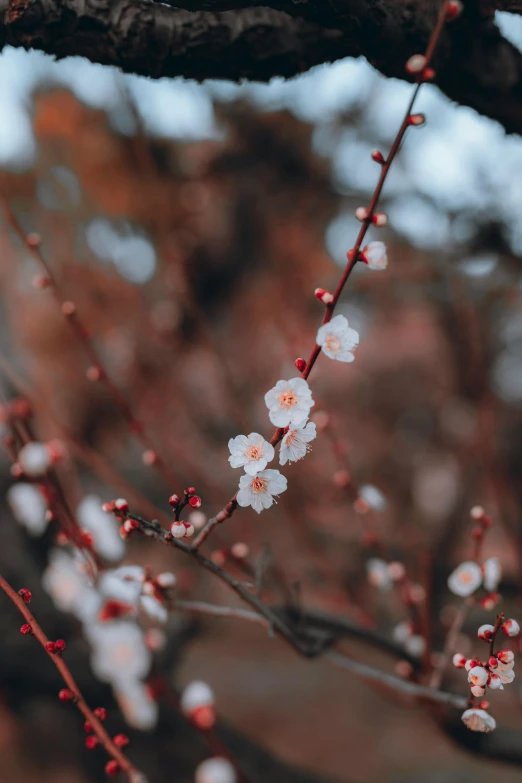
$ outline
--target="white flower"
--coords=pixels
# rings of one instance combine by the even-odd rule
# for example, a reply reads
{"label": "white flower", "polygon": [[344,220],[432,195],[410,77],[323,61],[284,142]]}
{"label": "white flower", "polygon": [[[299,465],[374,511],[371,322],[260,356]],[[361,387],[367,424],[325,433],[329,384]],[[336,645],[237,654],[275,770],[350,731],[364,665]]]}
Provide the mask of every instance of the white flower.
{"label": "white flower", "polygon": [[239,491],[237,494],[237,504],[243,507],[251,506],[259,514],[263,509],[271,507],[273,503],[273,496],[277,496],[287,489],[287,480],[278,470],[268,469],[261,472],[254,476],[243,475],[240,480],[239,485]]}
{"label": "white flower", "polygon": [[30,535],[37,536],[42,535],[48,525],[48,520],[46,516],[47,509],[47,505],[41,493],[35,485],[21,482],[10,487],[6,493],[6,497],[14,517],[27,531]]}
{"label": "white flower", "polygon": [[488,678],[488,671],[484,667],[480,666],[473,666],[468,673],[468,682],[475,686],[483,686],[487,684]]}
{"label": "white flower", "polygon": [[301,427],[307,421],[311,409],[314,403],[308,383],[300,377],[296,377],[287,381],[281,380],[269,391],[265,395],[265,403],[269,411],[269,417],[272,424],[278,427],[285,427],[291,425]]}
{"label": "white flower", "polygon": [[494,626],[490,624],[485,624],[480,626],[477,633],[478,637],[479,638],[486,641],[490,641],[495,630]]}
{"label": "white flower", "polygon": [[381,241],[374,241],[369,243],[363,251],[363,259],[371,270],[383,270],[387,268],[388,264],[386,245]]}
{"label": "white flower", "polygon": [[426,644],[423,636],[415,634],[411,636],[405,641],[404,646],[405,650],[413,657],[420,658],[424,653]]}
{"label": "white flower", "polygon": [[168,619],[168,612],[164,605],[154,597],[146,595],[140,596],[139,602],[141,609],[152,619],[156,620],[161,623],[166,623]]}
{"label": "white flower", "polygon": [[497,674],[502,684],[509,684],[513,681],[515,677],[514,668],[514,663],[512,662],[509,664],[505,664],[499,663],[498,667],[495,670],[495,674]]}
{"label": "white flower", "polygon": [[316,342],[322,349],[326,356],[332,359],[343,362],[351,362],[355,359],[353,352],[359,342],[359,334],[353,329],[349,327],[347,319],[342,315],[337,315],[329,322],[320,327],[317,333]]}
{"label": "white flower", "polygon": [[125,545],[119,533],[118,523],[101,509],[101,499],[94,495],[88,495],[83,498],[78,507],[77,512],[78,521],[86,531],[92,534],[94,539],[93,544],[95,550],[101,557],[113,562],[121,560],[125,554]]}
{"label": "white flower", "polygon": [[82,622],[93,618],[99,610],[102,601],[98,593],[92,586],[84,570],[85,562],[78,557],[74,557],[61,550],[51,550],[49,557],[49,562],[42,578],[42,585],[60,611],[74,613]]}
{"label": "white flower", "polygon": [[142,730],[151,730],[156,725],[158,717],[158,705],[152,698],[149,690],[143,682],[133,679],[125,679],[117,683],[114,687],[114,693],[126,721],[132,727]]}
{"label": "white flower", "polygon": [[512,619],[508,619],[502,624],[502,629],[506,636],[510,637],[514,637],[518,635],[520,631],[520,625],[516,620]]}
{"label": "white flower", "polygon": [[123,621],[115,621],[109,624],[101,625],[92,625],[85,630],[92,645],[91,666],[95,675],[102,681],[112,683],[130,679],[140,679],[147,676],[151,662],[151,653],[146,647],[142,630],[134,623]]}
{"label": "white flower", "polygon": [[180,704],[182,712],[189,717],[193,711],[203,706],[212,706],[215,700],[213,692],[209,685],[202,681],[193,681],[185,687],[181,695]]}
{"label": "white flower", "polygon": [[50,466],[52,461],[50,452],[45,443],[34,442],[30,442],[21,449],[18,456],[18,461],[24,472],[27,476],[36,477],[43,476]]}
{"label": "white flower", "polygon": [[412,636],[412,624],[408,621],[400,621],[395,627],[392,634],[394,640],[400,644],[404,644],[407,639]]}
{"label": "white flower", "polygon": [[490,673],[488,684],[488,686],[492,689],[503,689],[503,685],[500,676],[495,673]]}
{"label": "white flower", "polygon": [[470,688],[472,695],[476,697],[480,697],[484,696],[485,692],[485,687],[475,685]]}
{"label": "white flower", "polygon": [[303,458],[310,448],[307,444],[316,438],[316,426],[314,422],[309,422],[303,427],[298,427],[289,429],[282,439],[280,450],[280,464],[283,465],[289,462],[295,462]]}
{"label": "white flower", "polygon": [[237,775],[234,766],[227,759],[219,757],[215,757],[206,760],[198,765],[195,772],[195,783],[237,783]]}
{"label": "white flower", "polygon": [[274,447],[268,442],[258,433],[250,433],[249,436],[241,435],[229,440],[228,446],[231,454],[229,461],[231,467],[236,468],[244,467],[246,473],[251,476],[265,469],[267,465],[274,457]]}
{"label": "white flower", "polygon": [[376,511],[382,511],[386,508],[387,504],[386,498],[378,488],[372,485],[368,484],[366,485],[362,485],[359,489],[359,496],[362,497],[371,508]]}
{"label": "white flower", "polygon": [[448,579],[448,585],[450,590],[455,594],[462,597],[468,597],[478,589],[482,582],[482,572],[479,566],[475,563],[471,561],[467,561],[460,564],[452,573]]}
{"label": "white flower", "polygon": [[492,731],[496,728],[496,720],[484,710],[480,709],[472,708],[467,710],[462,714],[461,718],[464,723],[470,730],[485,733]]}
{"label": "white flower", "polygon": [[493,557],[486,560],[483,565],[484,585],[485,589],[490,592],[495,592],[501,579],[502,573],[501,567],[498,558]]}
{"label": "white flower", "polygon": [[110,598],[136,606],[139,598],[142,592],[145,578],[145,570],[142,566],[134,565],[127,565],[111,570],[107,570],[101,575],[98,586],[100,593],[104,596]]}
{"label": "white flower", "polygon": [[368,580],[373,586],[385,591],[390,590],[392,583],[392,579],[387,562],[385,560],[378,558],[370,558],[366,564],[366,568]]}

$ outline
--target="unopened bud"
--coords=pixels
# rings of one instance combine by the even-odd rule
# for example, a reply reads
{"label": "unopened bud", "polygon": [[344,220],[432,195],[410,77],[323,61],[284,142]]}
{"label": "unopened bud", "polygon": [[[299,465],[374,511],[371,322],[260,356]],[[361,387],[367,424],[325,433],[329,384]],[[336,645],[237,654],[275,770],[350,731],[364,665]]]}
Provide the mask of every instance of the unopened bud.
{"label": "unopened bud", "polygon": [[447,6],[446,13],[448,21],[452,21],[457,18],[462,14],[463,9],[463,5],[461,0],[450,0]]}
{"label": "unopened bud", "polygon": [[377,213],[372,216],[372,223],[378,227],[384,227],[388,222],[388,216],[384,213]]}
{"label": "unopened bud", "polygon": [[76,310],[75,304],[71,301],[66,301],[62,303],[61,309],[63,316],[70,317],[75,314]]}
{"label": "unopened bud", "polygon": [[303,372],[306,366],[306,362],[305,359],[301,358],[297,358],[295,361],[295,365],[297,369],[299,372]]}
{"label": "unopened bud", "polygon": [[366,207],[360,206],[355,211],[355,215],[357,219],[361,222],[362,222],[366,221],[369,217],[369,213]]}
{"label": "unopened bud", "polygon": [[418,114],[413,114],[409,116],[408,120],[408,124],[414,126],[418,127],[424,125],[426,121],[425,115],[420,113],[416,113]]}
{"label": "unopened bud", "polygon": [[180,521],[174,521],[170,527],[170,531],[173,537],[177,539],[180,539],[184,537],[186,533],[186,529],[184,523]]}
{"label": "unopened bud", "polygon": [[314,292],[316,298],[320,301],[325,305],[330,305],[333,301],[333,295],[329,292],[322,288],[316,288]]}
{"label": "unopened bud", "polygon": [[385,159],[381,152],[377,149],[372,152],[371,156],[373,160],[381,165],[385,163]]}
{"label": "unopened bud", "polygon": [[411,74],[417,74],[423,72],[427,64],[427,59],[424,55],[420,54],[416,54],[411,56],[408,60],[406,64],[406,71]]}

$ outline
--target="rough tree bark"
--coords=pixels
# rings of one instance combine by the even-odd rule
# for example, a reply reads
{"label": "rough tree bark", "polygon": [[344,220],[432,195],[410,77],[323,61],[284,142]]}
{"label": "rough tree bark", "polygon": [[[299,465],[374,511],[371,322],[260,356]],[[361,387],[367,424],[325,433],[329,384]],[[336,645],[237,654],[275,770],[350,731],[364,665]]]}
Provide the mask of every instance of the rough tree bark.
{"label": "rough tree bark", "polygon": [[[431,0],[178,0],[0,0],[3,21],[0,25],[0,49],[7,44],[42,50],[57,57],[81,54],[94,62],[117,66],[124,71],[158,78],[180,76],[200,80],[211,78],[267,80],[276,75],[290,77],[317,64],[345,57],[363,55],[386,76],[405,78],[404,64],[410,55],[424,48],[439,4]],[[522,133],[522,53],[502,37],[493,17],[495,9],[522,13],[522,0],[465,0],[465,14],[447,28],[436,57],[437,84],[451,98],[499,121],[508,132]]]}

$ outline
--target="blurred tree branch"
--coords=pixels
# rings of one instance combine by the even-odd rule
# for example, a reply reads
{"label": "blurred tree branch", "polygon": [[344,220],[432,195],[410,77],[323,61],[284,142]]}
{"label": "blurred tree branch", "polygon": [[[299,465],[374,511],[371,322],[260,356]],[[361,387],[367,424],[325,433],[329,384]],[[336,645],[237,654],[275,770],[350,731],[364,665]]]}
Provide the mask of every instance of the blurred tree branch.
{"label": "blurred tree branch", "polygon": [[[349,56],[364,56],[386,76],[405,78],[404,63],[411,54],[423,50],[440,4],[427,0],[407,3],[397,0],[340,0],[334,4],[315,0],[262,0],[229,0],[167,0],[168,4],[151,0],[3,0],[4,24],[0,28],[0,46],[9,45],[40,49],[59,58],[78,54],[96,62],[154,78],[183,76],[201,81],[208,78],[267,80],[277,75],[289,78],[315,65]],[[494,21],[493,10],[522,11],[522,0],[474,0],[467,0],[463,17],[446,28],[436,61],[436,82],[449,97],[499,121],[508,132],[522,133],[522,53],[502,36]]]}

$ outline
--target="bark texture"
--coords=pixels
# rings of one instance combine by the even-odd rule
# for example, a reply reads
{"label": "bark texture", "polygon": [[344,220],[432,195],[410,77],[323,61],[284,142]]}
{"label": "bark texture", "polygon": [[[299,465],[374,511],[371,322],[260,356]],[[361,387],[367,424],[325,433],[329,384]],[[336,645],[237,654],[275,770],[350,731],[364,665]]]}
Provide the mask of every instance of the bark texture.
{"label": "bark texture", "polygon": [[[39,49],[59,58],[78,54],[98,63],[116,66],[127,72],[149,76],[153,78],[181,76],[201,81],[208,78],[267,81],[274,76],[291,77],[317,64],[351,56],[363,55],[386,76],[405,78],[404,64],[410,55],[424,49],[440,4],[434,0],[164,0],[160,3],[153,0],[0,0],[3,19],[0,23],[0,48],[9,45]],[[522,0],[466,0],[463,17],[446,27],[436,58],[436,83],[452,99],[500,122],[508,132],[522,133],[522,53],[501,36],[493,16],[496,9],[522,13]]]}

